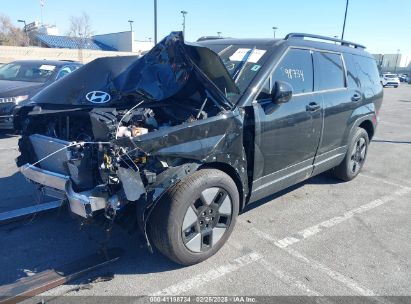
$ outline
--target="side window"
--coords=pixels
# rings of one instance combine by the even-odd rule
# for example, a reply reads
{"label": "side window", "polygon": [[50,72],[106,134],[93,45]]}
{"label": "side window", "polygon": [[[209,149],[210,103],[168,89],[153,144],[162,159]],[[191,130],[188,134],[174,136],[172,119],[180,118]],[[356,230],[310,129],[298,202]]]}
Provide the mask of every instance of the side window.
{"label": "side window", "polygon": [[358,76],[362,87],[373,87],[380,84],[379,72],[378,71],[375,60],[371,58],[354,55],[355,60],[358,73]]}
{"label": "side window", "polygon": [[351,88],[356,88],[360,86],[360,81],[359,81],[357,69],[355,59],[354,61],[354,56],[350,54],[344,54],[343,56],[346,67],[347,73],[347,77],[348,87]]}
{"label": "side window", "polygon": [[272,85],[277,81],[281,81],[288,82],[293,88],[293,94],[306,93],[313,91],[313,69],[312,58],[311,54],[309,50],[295,49],[290,49],[286,55],[277,67],[272,76]]}
{"label": "side window", "polygon": [[319,90],[325,90],[343,88],[345,87],[345,79],[343,66],[342,62],[341,55],[339,54],[324,52],[317,52],[318,56],[319,69],[321,82],[319,86]]}
{"label": "side window", "polygon": [[309,50],[297,49],[290,49],[278,65],[271,76],[271,83],[268,78],[256,100],[261,100],[270,98],[271,89],[276,81],[281,81],[289,83],[293,89],[293,94],[308,93],[313,91],[313,69],[312,56]]}

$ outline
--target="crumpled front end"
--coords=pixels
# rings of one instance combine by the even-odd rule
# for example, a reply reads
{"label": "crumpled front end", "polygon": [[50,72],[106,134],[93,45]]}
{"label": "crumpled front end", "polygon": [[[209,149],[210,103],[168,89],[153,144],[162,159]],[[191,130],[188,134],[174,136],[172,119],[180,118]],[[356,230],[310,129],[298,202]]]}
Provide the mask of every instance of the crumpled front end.
{"label": "crumpled front end", "polygon": [[[109,60],[101,63],[107,69],[107,73],[95,73],[97,64],[86,65],[35,96],[32,104],[22,109],[18,116],[18,125],[22,133],[19,145],[21,154],[16,161],[23,175],[43,189],[47,195],[67,199],[72,212],[84,218],[90,218],[101,215],[113,220],[131,205],[136,205],[140,227],[144,229],[151,211],[164,193],[178,181],[202,167],[223,164],[230,169],[242,184],[241,190],[246,197],[247,181],[247,167],[242,134],[243,117],[240,111],[231,104],[226,97],[227,92],[235,93],[236,89],[217,55],[210,50],[201,47],[184,45],[181,35],[172,34],[141,59]],[[111,96],[105,104],[100,97],[97,104],[87,100],[89,90],[100,91]],[[116,63],[131,63],[129,68]],[[168,85],[178,83],[178,87]]]}
{"label": "crumpled front end", "polygon": [[[208,164],[224,163],[232,167],[244,181],[246,187],[246,163],[241,136],[242,117],[238,111],[227,111],[206,119],[192,120],[189,115],[186,122],[173,125],[160,119],[161,107],[154,113],[153,109],[142,108],[134,110],[129,119],[124,119],[124,114],[112,109],[101,109],[88,112],[73,112],[50,115],[33,115],[28,118],[29,125],[19,144],[22,152],[18,160],[23,175],[43,189],[46,195],[67,200],[72,212],[86,219],[100,214],[112,220],[129,205],[133,203],[138,210],[140,227],[144,229],[150,211],[164,192],[181,179]],[[176,116],[179,110],[173,109]]]}

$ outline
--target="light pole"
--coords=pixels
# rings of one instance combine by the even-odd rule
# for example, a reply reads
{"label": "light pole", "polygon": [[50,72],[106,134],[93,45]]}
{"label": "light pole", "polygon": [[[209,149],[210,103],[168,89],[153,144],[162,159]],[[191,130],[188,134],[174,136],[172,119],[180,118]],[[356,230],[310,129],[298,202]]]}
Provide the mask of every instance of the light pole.
{"label": "light pole", "polygon": [[217,33],[218,37],[221,37],[222,32],[218,31]]}
{"label": "light pole", "polygon": [[157,0],[154,0],[154,44],[157,44]]}
{"label": "light pole", "polygon": [[276,30],[279,28],[277,27],[272,27],[274,36],[274,40],[276,37]]}
{"label": "light pole", "polygon": [[128,21],[130,25],[130,31],[133,32],[133,22],[135,21],[131,20],[128,20]]}
{"label": "light pole", "polygon": [[188,12],[183,10],[182,12],[181,10],[182,17],[183,15],[183,24],[182,22],[183,28],[183,36],[185,40],[185,18],[187,17],[185,17]]}
{"label": "light pole", "polygon": [[400,51],[400,49],[397,49],[397,54],[395,64],[394,71],[394,75],[396,73],[398,64],[398,60]]}
{"label": "light pole", "polygon": [[345,27],[346,23],[347,14],[349,2],[349,0],[346,0],[346,5],[344,19],[343,27],[342,31],[341,40],[344,40]]}
{"label": "light pole", "polygon": [[20,19],[18,20],[17,21],[17,22],[22,23],[24,23],[24,29],[23,27],[24,33],[25,33],[28,40],[28,44],[30,44],[30,40],[27,30],[27,25],[25,20]]}

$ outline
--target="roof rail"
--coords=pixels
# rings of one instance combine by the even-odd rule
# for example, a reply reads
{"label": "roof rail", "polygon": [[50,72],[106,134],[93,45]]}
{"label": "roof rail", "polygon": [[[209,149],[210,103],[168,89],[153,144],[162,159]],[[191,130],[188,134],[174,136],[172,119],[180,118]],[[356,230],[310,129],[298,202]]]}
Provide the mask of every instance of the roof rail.
{"label": "roof rail", "polygon": [[197,42],[208,40],[212,40],[223,39],[226,37],[216,36],[203,36],[199,38],[198,37]]}
{"label": "roof rail", "polygon": [[362,45],[344,40],[323,36],[311,34],[301,33],[290,33],[286,35],[285,40],[289,40],[291,38],[302,38],[300,39],[307,38],[312,38],[316,39],[329,41],[338,42],[343,46],[347,46],[349,47],[351,46],[355,48],[360,48],[365,49],[366,47]]}

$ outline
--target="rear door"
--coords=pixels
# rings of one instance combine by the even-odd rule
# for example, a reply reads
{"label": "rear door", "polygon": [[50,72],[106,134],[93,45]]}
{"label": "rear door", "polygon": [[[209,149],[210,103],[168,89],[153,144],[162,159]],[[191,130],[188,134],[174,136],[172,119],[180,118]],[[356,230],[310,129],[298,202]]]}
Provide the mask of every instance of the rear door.
{"label": "rear door", "polygon": [[[312,54],[310,50],[304,49],[290,48],[285,54],[267,80],[263,89],[253,104],[256,124],[255,137],[255,153],[253,195],[261,197],[303,180],[311,174],[314,159],[320,138],[322,122],[322,100],[317,98],[313,93],[314,85],[314,76]],[[293,96],[289,102],[282,104],[273,104],[269,94],[276,80],[289,83],[293,88]]]}
{"label": "rear door", "polygon": [[[314,64],[316,71],[316,95],[323,100],[324,112],[324,122],[322,138],[320,143],[315,161],[315,167],[314,174],[318,173],[339,164],[343,158],[347,147],[344,141],[350,118],[354,109],[361,103],[362,97],[361,92],[358,87],[357,80],[355,74],[355,68],[351,69],[349,75],[350,87],[348,83],[344,59],[341,53],[326,51],[314,51]],[[346,63],[351,64],[351,62]]]}

